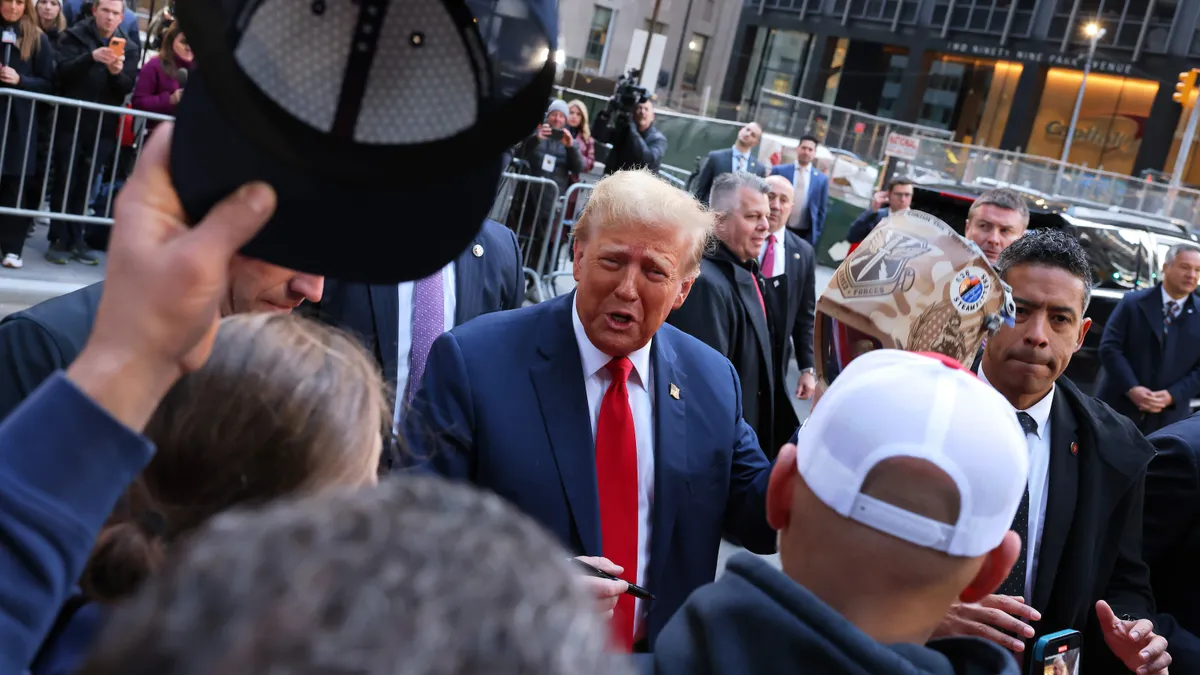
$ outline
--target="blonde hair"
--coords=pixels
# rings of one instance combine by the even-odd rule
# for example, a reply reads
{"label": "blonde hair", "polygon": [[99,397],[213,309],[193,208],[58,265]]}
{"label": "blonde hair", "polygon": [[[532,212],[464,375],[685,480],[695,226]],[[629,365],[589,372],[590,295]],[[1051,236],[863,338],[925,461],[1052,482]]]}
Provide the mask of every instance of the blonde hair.
{"label": "blonde hair", "polygon": [[[578,107],[581,116],[580,135],[585,141],[591,137],[588,108],[582,100],[575,99],[568,102],[568,111],[573,107]],[[569,123],[569,115],[568,117],[568,125]]]}
{"label": "blonde hair", "polygon": [[688,257],[683,270],[685,279],[692,279],[699,275],[700,264],[713,233],[713,215],[692,195],[673,186],[646,169],[616,172],[604,178],[596,184],[575,227],[574,236],[578,241],[586,242],[592,227],[603,228],[637,226],[649,228],[671,228],[684,231],[689,235]]}

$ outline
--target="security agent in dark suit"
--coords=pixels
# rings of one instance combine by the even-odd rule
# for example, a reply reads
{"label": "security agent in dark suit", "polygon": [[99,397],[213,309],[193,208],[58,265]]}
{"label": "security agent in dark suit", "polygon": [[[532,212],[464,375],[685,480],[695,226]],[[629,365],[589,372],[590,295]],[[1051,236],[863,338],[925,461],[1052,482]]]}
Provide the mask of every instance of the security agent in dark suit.
{"label": "security agent in dark suit", "polygon": [[1020,558],[1000,590],[978,603],[956,603],[935,635],[980,635],[1025,655],[1037,637],[1066,629],[1080,630],[1087,673],[1162,673],[1170,663],[1166,640],[1154,632],[1155,607],[1148,568],[1142,558],[1142,520],[1146,472],[1154,451],[1135,426],[1061,376],[1092,323],[1084,317],[1090,297],[1090,264],[1079,242],[1061,230],[1035,230],[1012,244],[1000,256],[996,266],[1011,288],[1016,310],[1015,325],[1002,327],[987,341],[977,374],[1008,399],[1024,429],[1030,452],[1030,487],[1012,525],[1025,544]]}
{"label": "security agent in dark suit", "polygon": [[733,147],[709,152],[694,183],[693,193],[700,202],[707,205],[713,182],[716,177],[723,174],[744,171],[765,178],[767,169],[754,158],[751,152],[761,139],[762,129],[756,122],[749,122],[739,132]]}
{"label": "security agent in dark suit", "polygon": [[785,437],[775,438],[774,410],[777,372],[763,284],[759,271],[758,257],[768,236],[768,187],[763,178],[747,173],[732,173],[719,176],[713,185],[711,210],[716,214],[716,247],[701,261],[701,271],[686,302],[670,314],[667,321],[675,327],[707,344],[732,363],[741,382],[744,419],[754,430],[764,448],[778,448]]}
{"label": "security agent in dark suit", "polygon": [[[46,301],[0,320],[0,421],[5,417],[53,373],[70,365],[80,353],[91,330],[102,292],[102,283],[97,283]],[[251,258],[235,255],[230,270],[230,285],[220,305],[221,316],[260,311],[291,311],[306,301],[317,302],[321,300],[324,284],[324,277],[294,271]]]}
{"label": "security agent in dark suit", "polygon": [[[793,186],[782,176],[771,176],[765,180],[769,187],[768,239],[758,257],[760,271],[765,283],[764,291],[772,336],[773,359],[776,365],[775,376],[774,426],[776,439],[788,438],[799,424],[786,383],[789,362],[794,354],[800,373],[795,398],[809,400],[814,393],[816,384],[813,348],[813,330],[816,300],[815,277],[815,255],[811,245],[785,227],[792,208]],[[769,457],[775,456],[773,450],[767,452]]]}
{"label": "security agent in dark suit", "polygon": [[1160,430],[1147,437],[1157,452],[1149,467],[1146,479],[1144,514],[1143,554],[1151,573],[1155,602],[1160,615],[1158,631],[1169,638],[1176,672],[1200,672],[1200,646],[1186,652],[1180,650],[1179,632],[1164,630],[1163,622],[1173,621],[1193,639],[1200,631],[1200,586],[1197,582],[1197,572],[1200,568],[1200,415],[1194,415]]}
{"label": "security agent in dark suit", "polygon": [[1161,283],[1151,288],[1126,294],[1112,313],[1104,331],[1099,350],[1103,373],[1096,396],[1134,421],[1143,432],[1148,434],[1187,417],[1190,411],[1190,400],[1200,394],[1200,318],[1195,292],[1200,279],[1200,247],[1184,244],[1171,248],[1164,263]]}
{"label": "security agent in dark suit", "polygon": [[442,304],[434,318],[439,329],[425,337],[433,338],[480,315],[520,307],[524,297],[522,262],[516,237],[512,230],[492,220],[487,220],[471,244],[452,262],[437,273],[441,288],[433,288],[433,296],[425,293],[429,279],[398,284],[371,284],[328,281],[324,298],[316,309],[316,318],[355,334],[376,357],[386,382],[395,386],[394,426],[399,427],[412,394],[412,383],[418,376],[432,343],[423,341],[420,322],[424,320],[430,297],[441,295]]}

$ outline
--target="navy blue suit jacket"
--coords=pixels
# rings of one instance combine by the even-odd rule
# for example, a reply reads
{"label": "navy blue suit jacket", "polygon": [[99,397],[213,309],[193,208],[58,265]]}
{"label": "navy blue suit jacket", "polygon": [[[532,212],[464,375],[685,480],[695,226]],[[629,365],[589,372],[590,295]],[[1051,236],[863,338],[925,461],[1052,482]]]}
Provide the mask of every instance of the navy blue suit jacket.
{"label": "navy blue suit jacket", "polygon": [[[1164,336],[1161,284],[1151,288],[1126,294],[1113,311],[1104,329],[1099,350],[1103,371],[1096,395],[1115,410],[1134,420],[1145,434],[1186,418],[1190,413],[1190,399],[1200,394],[1200,313],[1195,295],[1186,298],[1181,313]],[[1140,385],[1155,390],[1168,390],[1175,402],[1158,414],[1141,413],[1126,395],[1127,390]]]}
{"label": "navy blue suit jacket", "polygon": [[[530,307],[487,315],[442,335],[432,346],[423,381],[405,421],[405,435],[415,462],[422,468],[495,491],[536,519],[576,555],[603,556],[594,447],[581,362],[572,324],[574,293]],[[656,599],[647,606],[647,636],[651,645],[668,619],[693,590],[714,579],[722,534],[759,554],[774,552],[776,536],[766,521],[765,498],[771,468],[751,428],[742,420],[741,386],[730,362],[706,345],[667,324],[653,338],[651,357],[654,393],[655,470],[649,556],[644,582]],[[671,396],[671,384],[678,388],[678,398]]]}
{"label": "navy blue suit jacket", "polygon": [[[455,325],[460,325],[482,314],[519,307],[524,299],[524,287],[520,250],[512,230],[495,221],[485,220],[484,225],[471,243],[455,261],[456,306]],[[398,293],[396,284],[348,283],[327,279],[321,303],[313,310],[321,320],[353,333],[375,354],[387,383],[395,386],[398,367]]]}
{"label": "navy blue suit jacket", "polygon": [[[808,198],[805,212],[800,214],[800,230],[809,230],[804,237],[816,249],[826,219],[829,183],[828,177],[814,167],[809,183]],[[795,163],[776,165],[772,170],[770,175],[778,175],[784,177],[795,185]]]}

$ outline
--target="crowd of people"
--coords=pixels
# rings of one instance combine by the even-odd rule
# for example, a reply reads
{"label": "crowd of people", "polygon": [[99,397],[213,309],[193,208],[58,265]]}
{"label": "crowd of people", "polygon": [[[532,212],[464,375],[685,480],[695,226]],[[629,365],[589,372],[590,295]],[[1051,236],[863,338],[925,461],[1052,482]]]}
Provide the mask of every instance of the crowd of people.
{"label": "crowd of people", "polygon": [[[120,0],[67,0],[13,0],[0,4],[0,25],[15,36],[14,48],[5,50],[0,86],[88,103],[119,107],[172,116],[180,100],[193,53],[177,25],[164,27],[157,55],[144,60],[137,16]],[[0,181],[0,206],[75,216],[93,216],[93,203],[104,205],[95,215],[106,215],[109,194],[124,180],[134,157],[133,145],[139,141],[130,117],[77,105],[42,102],[9,95]],[[52,264],[99,264],[95,248],[105,246],[107,227],[89,228],[80,220],[53,218],[47,234],[50,244],[46,257]],[[27,216],[0,215],[0,266],[12,270],[23,268],[24,241],[33,233],[33,220]]]}
{"label": "crowd of people", "polygon": [[[911,208],[911,185],[895,180],[826,289],[816,288],[814,248],[823,228],[828,179],[813,165],[819,140],[805,137],[794,162],[765,169],[750,154],[762,128],[746,124],[733,147],[710,155],[695,195],[660,179],[646,160],[597,181],[569,235],[574,292],[526,307],[521,233],[489,219],[455,259],[417,280],[382,284],[330,279],[239,254],[279,206],[274,188],[250,182],[190,228],[169,174],[170,122],[151,135],[116,205],[106,280],[0,320],[0,673],[573,673],[577,674],[770,672],[979,674],[1200,672],[1198,591],[1191,573],[1200,555],[1200,419],[1178,412],[1196,392],[1200,357],[1182,347],[1199,339],[1200,248],[1182,245],[1168,253],[1158,287],[1126,298],[1104,334],[1115,404],[1085,394],[1062,375],[1090,329],[1091,267],[1081,243],[1059,229],[1030,229],[1025,197],[1004,188],[984,193],[971,206],[962,232]],[[143,89],[144,105],[176,105],[188,43],[177,33],[162,42],[173,54],[131,82],[111,46],[122,19],[116,0],[99,0],[75,35],[103,41],[66,62],[109,95]],[[544,123],[515,153],[559,187],[579,178],[596,152],[582,103],[551,101]],[[653,109],[639,106],[628,131],[653,148]],[[745,547],[717,577],[722,540]],[[812,400],[812,414],[799,420],[792,399]],[[1157,351],[1145,353],[1136,334],[1157,336]],[[801,373],[795,391],[785,383],[792,360]],[[1069,638],[1079,653],[1046,649]],[[753,554],[779,553],[779,568]]]}

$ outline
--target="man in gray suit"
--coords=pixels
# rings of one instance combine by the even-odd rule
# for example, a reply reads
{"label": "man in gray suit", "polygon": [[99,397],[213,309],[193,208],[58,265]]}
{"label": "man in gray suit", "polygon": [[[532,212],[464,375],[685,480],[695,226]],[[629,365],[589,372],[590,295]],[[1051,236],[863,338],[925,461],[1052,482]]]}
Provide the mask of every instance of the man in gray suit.
{"label": "man in gray suit", "polygon": [[758,144],[762,134],[762,128],[755,122],[750,122],[740,130],[736,141],[733,147],[710,152],[704,161],[693,187],[693,193],[699,201],[707,205],[712,185],[716,177],[723,174],[745,171],[765,178],[767,169],[752,156],[750,151]]}

